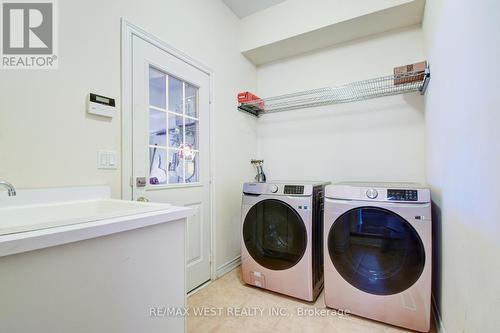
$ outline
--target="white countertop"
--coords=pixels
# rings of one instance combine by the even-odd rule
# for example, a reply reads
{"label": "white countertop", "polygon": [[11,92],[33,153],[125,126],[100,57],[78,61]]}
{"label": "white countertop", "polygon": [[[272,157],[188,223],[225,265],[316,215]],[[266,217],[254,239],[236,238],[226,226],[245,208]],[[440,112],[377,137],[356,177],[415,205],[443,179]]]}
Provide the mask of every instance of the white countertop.
{"label": "white countertop", "polygon": [[[46,200],[41,204],[32,204],[37,201],[30,200],[27,204],[18,204],[7,206],[0,206],[0,257],[93,238],[182,219],[186,218],[195,212],[192,208],[173,206],[169,204],[153,203],[143,203],[105,198],[90,198],[86,195],[84,200],[60,201],[51,202]],[[69,196],[73,199],[78,199],[78,196]]]}

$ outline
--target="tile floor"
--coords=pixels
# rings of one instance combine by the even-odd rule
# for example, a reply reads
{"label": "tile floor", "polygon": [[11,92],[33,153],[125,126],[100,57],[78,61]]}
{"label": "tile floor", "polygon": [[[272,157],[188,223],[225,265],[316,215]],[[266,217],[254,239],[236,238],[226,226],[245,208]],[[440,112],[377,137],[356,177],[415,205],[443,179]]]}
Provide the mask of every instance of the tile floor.
{"label": "tile floor", "polygon": [[[242,281],[239,267],[188,297],[188,305],[190,309],[190,315],[187,321],[188,333],[213,333],[217,332],[260,333],[272,332],[301,333],[329,332],[336,333],[392,333],[409,331],[352,315],[344,316],[297,316],[297,307],[309,311],[314,311],[314,308],[324,309],[323,293],[314,304],[305,302],[246,285]],[[199,310],[205,308],[215,309],[214,313],[220,308],[222,315],[207,313],[205,316],[193,315],[195,309]],[[237,309],[263,309],[263,315],[257,310],[255,316],[244,316],[244,313],[236,313]],[[273,308],[282,308],[289,316],[270,315],[269,311]],[[433,326],[430,332],[436,332]]]}

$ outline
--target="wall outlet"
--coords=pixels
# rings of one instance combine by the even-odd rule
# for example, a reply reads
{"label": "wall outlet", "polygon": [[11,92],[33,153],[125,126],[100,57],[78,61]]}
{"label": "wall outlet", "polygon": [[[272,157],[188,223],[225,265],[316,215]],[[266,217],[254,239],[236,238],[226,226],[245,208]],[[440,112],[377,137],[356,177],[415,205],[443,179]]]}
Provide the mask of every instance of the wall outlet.
{"label": "wall outlet", "polygon": [[98,169],[117,169],[118,167],[117,156],[117,152],[116,151],[104,150],[99,150],[98,152],[97,161],[97,165]]}

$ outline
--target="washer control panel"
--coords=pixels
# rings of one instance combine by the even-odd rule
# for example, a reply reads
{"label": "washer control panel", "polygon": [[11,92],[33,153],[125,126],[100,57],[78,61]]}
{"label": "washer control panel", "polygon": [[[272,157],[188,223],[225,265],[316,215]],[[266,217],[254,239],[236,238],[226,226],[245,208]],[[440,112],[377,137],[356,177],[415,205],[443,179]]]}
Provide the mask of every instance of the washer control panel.
{"label": "washer control panel", "polygon": [[387,192],[387,200],[398,201],[418,201],[418,192],[417,190],[405,189],[388,189]]}
{"label": "washer control panel", "polygon": [[266,183],[251,182],[243,184],[243,195],[265,195],[288,196],[309,196],[313,194],[314,186],[320,186],[324,185],[320,183],[308,184],[297,184],[280,182],[270,183]]}
{"label": "washer control panel", "polygon": [[302,185],[285,185],[284,188],[284,194],[287,195],[299,194],[300,195],[304,194],[304,186]]}

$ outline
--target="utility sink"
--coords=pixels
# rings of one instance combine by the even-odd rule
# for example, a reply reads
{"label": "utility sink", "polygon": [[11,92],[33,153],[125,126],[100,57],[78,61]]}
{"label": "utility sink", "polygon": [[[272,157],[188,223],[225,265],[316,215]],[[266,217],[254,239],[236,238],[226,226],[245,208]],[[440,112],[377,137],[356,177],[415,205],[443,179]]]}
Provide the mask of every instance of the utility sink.
{"label": "utility sink", "polygon": [[3,235],[69,225],[137,214],[168,209],[170,205],[108,199],[99,199],[95,200],[90,200],[37,205],[31,205],[0,208],[0,235]]}
{"label": "utility sink", "polygon": [[188,218],[195,213],[194,209],[167,204],[110,199],[110,186],[90,186],[31,189],[17,189],[17,195],[9,195],[0,189],[0,312],[1,332],[83,332],[90,331],[85,323],[92,322],[92,327],[99,331],[120,332],[182,332],[185,326],[185,318],[181,316],[155,320],[144,314],[148,309],[158,306],[169,308],[186,308],[186,251],[185,232]]}

